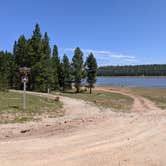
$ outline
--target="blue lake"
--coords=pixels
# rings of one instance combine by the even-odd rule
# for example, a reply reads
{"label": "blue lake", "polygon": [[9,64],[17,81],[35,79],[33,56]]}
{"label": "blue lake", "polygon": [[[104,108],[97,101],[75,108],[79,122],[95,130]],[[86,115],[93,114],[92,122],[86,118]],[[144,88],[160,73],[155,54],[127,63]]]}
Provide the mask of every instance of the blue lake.
{"label": "blue lake", "polygon": [[155,77],[151,78],[144,78],[140,77],[136,78],[126,77],[97,77],[96,87],[97,86],[120,86],[135,87],[139,87],[156,88],[166,88],[166,78],[156,78],[158,77],[154,78]]}

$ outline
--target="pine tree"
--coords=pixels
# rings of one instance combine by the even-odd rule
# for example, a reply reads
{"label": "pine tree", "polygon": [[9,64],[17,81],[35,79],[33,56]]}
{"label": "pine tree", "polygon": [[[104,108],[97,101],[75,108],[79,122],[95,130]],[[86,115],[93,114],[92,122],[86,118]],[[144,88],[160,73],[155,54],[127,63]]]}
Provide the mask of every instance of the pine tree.
{"label": "pine tree", "polygon": [[87,80],[88,86],[90,90],[90,95],[92,92],[92,88],[93,88],[96,81],[97,69],[97,63],[95,58],[93,54],[91,53],[90,53],[86,60],[86,64],[85,62],[86,68]]}
{"label": "pine tree", "polygon": [[49,38],[47,34],[47,32],[45,32],[44,37],[42,40],[42,46],[41,50],[42,48],[41,52],[42,54],[41,63],[43,67],[43,72],[42,74],[44,78],[44,82],[43,83],[45,88],[42,90],[46,89],[44,90],[47,91],[48,87],[49,89],[52,83],[52,72],[50,64],[51,62],[51,50],[49,42]]}
{"label": "pine tree", "polygon": [[63,90],[70,88],[71,88],[72,80],[71,65],[67,56],[64,54],[62,62],[63,62],[63,67],[64,77]]}
{"label": "pine tree", "polygon": [[59,79],[58,77],[59,83],[59,90],[63,90],[64,91],[65,84],[64,79],[65,79],[64,66],[62,62],[61,61],[58,69],[58,71]]}
{"label": "pine tree", "polygon": [[19,77],[21,77],[19,72],[19,68],[22,67],[27,66],[25,67],[30,67],[30,64],[31,62],[28,56],[28,44],[26,39],[24,35],[21,35],[18,40],[19,41],[15,41],[13,49],[13,52],[16,65],[16,70],[15,79],[16,83],[15,81],[15,87],[18,89],[20,89],[22,84],[21,83],[21,78]]}
{"label": "pine tree", "polygon": [[7,63],[6,68],[7,66],[7,70],[8,76],[7,74],[8,83],[8,87],[11,88],[15,88],[16,86],[16,76],[17,68],[13,54],[9,53],[11,52],[6,52],[7,59]]}
{"label": "pine tree", "polygon": [[31,88],[32,90],[41,91],[45,91],[45,79],[43,73],[45,69],[43,68],[42,61],[43,54],[42,53],[42,35],[40,31],[40,27],[39,24],[36,24],[35,29],[33,32],[33,34],[30,40],[30,44],[31,48],[30,53],[31,65]]}
{"label": "pine tree", "polygon": [[15,69],[15,65],[14,58],[12,54],[6,51],[7,52],[0,52],[0,90],[5,90],[9,88],[12,88],[14,84]]}
{"label": "pine tree", "polygon": [[27,41],[24,35],[21,35],[18,40],[17,43],[15,40],[13,51],[15,59],[16,64],[20,67],[26,66],[27,67],[31,66],[30,65],[30,59],[28,57],[27,50],[28,48]]}
{"label": "pine tree", "polygon": [[59,82],[60,72],[60,59],[58,55],[58,48],[55,44],[53,47],[53,51],[51,61],[52,71],[53,77],[53,81],[52,86],[54,90],[56,90],[60,88]]}
{"label": "pine tree", "polygon": [[8,74],[9,74],[7,70],[7,58],[4,52],[0,52],[0,90],[4,91],[5,90],[8,88]]}
{"label": "pine tree", "polygon": [[15,41],[13,47],[13,55],[15,56],[17,53],[17,41]]}
{"label": "pine tree", "polygon": [[35,62],[40,61],[41,55],[41,49],[42,35],[41,33],[39,24],[36,24],[35,28],[33,32],[32,39],[31,37],[31,42],[33,54],[33,59],[31,60],[35,60],[32,62],[37,63]]}
{"label": "pine tree", "polygon": [[77,47],[74,52],[74,55],[72,59],[72,68],[73,72],[74,80],[76,91],[78,93],[80,92],[81,84],[82,80],[84,76],[83,65],[83,54],[81,50],[79,50],[81,49]]}

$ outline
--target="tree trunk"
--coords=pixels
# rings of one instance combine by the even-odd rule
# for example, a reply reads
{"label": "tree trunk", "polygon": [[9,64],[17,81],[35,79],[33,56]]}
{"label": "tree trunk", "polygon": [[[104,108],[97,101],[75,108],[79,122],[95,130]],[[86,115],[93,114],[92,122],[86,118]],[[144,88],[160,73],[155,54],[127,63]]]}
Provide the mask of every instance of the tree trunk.
{"label": "tree trunk", "polygon": [[90,86],[90,94],[92,94],[92,88]]}
{"label": "tree trunk", "polygon": [[79,88],[77,86],[76,91],[76,93],[79,93]]}

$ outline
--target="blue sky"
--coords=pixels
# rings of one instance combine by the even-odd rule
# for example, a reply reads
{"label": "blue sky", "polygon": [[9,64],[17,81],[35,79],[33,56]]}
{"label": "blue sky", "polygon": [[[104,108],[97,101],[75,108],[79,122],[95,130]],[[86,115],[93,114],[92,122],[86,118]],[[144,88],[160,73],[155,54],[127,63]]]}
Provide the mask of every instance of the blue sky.
{"label": "blue sky", "polygon": [[166,1],[164,0],[13,0],[0,0],[1,11],[0,18],[1,21],[0,26],[0,50],[7,50],[12,51],[14,40],[17,40],[20,35],[24,33],[27,38],[31,36],[35,24],[39,23],[43,34],[46,30],[49,34],[51,47],[54,43],[58,45],[61,57],[65,52],[70,58],[73,54],[73,49],[78,46],[84,51],[85,56],[92,51],[96,57],[99,65],[113,65],[138,64],[161,63],[166,63]]}

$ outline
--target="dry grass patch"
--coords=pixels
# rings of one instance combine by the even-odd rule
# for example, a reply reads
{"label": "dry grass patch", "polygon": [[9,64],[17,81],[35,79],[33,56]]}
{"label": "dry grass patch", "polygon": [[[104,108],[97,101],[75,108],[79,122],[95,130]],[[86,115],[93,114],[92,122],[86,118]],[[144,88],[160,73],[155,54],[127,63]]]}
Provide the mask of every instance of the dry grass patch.
{"label": "dry grass patch", "polygon": [[40,120],[41,116],[43,115],[51,117],[57,117],[62,116],[65,114],[64,113],[61,108],[62,108],[62,103],[58,101],[54,101],[50,99],[49,100],[46,98],[35,96],[27,94],[27,107],[25,111],[22,110],[22,94],[17,93],[13,92],[0,92],[0,123],[14,123],[18,122],[18,123],[27,121],[32,120]]}
{"label": "dry grass patch", "polygon": [[91,94],[87,93],[88,92],[80,93],[71,93],[73,92],[67,93],[68,92],[61,94],[68,97],[80,99],[91,102],[95,103],[98,106],[106,108],[110,108],[114,111],[129,112],[131,111],[131,108],[133,103],[133,99],[125,95],[120,94],[116,93],[108,92],[99,91],[95,91]]}
{"label": "dry grass patch", "polygon": [[162,109],[166,109],[166,89],[162,88],[130,88],[130,91],[135,94],[138,95],[142,96],[154,102],[158,107]]}

